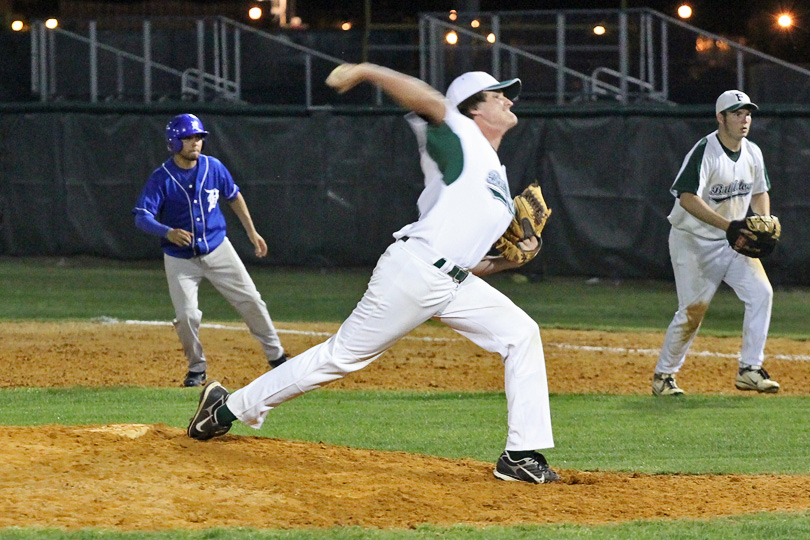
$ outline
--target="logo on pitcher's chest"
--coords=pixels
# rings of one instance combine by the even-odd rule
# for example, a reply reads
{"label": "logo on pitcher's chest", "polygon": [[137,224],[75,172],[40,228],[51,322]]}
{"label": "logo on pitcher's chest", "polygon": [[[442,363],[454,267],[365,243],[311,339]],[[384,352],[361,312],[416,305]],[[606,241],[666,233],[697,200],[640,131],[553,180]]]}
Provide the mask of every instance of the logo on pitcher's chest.
{"label": "logo on pitcher's chest", "polygon": [[509,186],[505,178],[496,170],[492,170],[487,174],[486,183],[488,188],[493,197],[507,206],[510,210],[514,214],[513,203],[509,190]]}
{"label": "logo on pitcher's chest", "polygon": [[732,198],[740,196],[746,196],[751,193],[752,187],[752,183],[747,183],[741,180],[736,180],[728,184],[716,184],[710,187],[709,194],[710,199],[715,203],[719,203]]}

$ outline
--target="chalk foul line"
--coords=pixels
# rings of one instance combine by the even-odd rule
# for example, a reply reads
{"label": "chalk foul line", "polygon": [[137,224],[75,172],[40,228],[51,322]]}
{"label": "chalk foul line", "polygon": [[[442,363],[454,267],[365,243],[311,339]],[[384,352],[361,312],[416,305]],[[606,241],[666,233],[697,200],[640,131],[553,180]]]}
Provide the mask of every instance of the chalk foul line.
{"label": "chalk foul line", "polygon": [[[658,356],[661,349],[612,347],[593,346],[553,342],[544,342],[544,346],[577,351],[604,353],[612,353],[621,355],[634,354],[648,356]],[[101,317],[93,320],[105,324],[118,324],[156,326],[173,326],[170,321],[119,320],[111,317]],[[319,332],[277,328],[278,334],[302,335],[320,337],[330,337],[333,332]],[[737,353],[724,353],[713,351],[690,351],[689,356],[729,358],[739,358]],[[767,360],[810,361],[810,355],[767,354]],[[430,342],[444,342],[461,341],[466,338],[439,338],[420,336],[407,336],[402,339]],[[202,323],[200,327],[213,329],[247,331],[247,327],[212,323]]]}

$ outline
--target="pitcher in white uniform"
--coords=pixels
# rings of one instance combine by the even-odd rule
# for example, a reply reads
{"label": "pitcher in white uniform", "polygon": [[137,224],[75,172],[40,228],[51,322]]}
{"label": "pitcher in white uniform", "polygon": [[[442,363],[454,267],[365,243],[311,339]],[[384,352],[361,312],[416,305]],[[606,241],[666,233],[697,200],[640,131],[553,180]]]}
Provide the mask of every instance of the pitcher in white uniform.
{"label": "pitcher in white uniform", "polygon": [[[363,297],[335,335],[229,395],[219,383],[210,383],[204,390],[187,432],[191,438],[205,440],[226,433],[234,419],[259,429],[269,411],[288,400],[365,367],[417,326],[432,318],[446,324],[486,350],[499,353],[504,361],[508,428],[505,450],[498,460],[494,474],[499,479],[541,483],[560,479],[538,450],[554,447],[544,355],[538,325],[506,296],[478,277],[515,266],[501,258],[486,255],[511,221],[514,210],[505,171],[496,152],[504,134],[518,122],[511,108],[522,86],[519,78],[501,82],[483,72],[469,72],[455,79],[444,96],[420,80],[375,64],[340,65],[325,82],[341,94],[364,81],[375,85],[411,112],[407,118],[417,137],[426,186],[418,199],[419,219],[394,233],[395,240],[380,257]],[[520,245],[526,251],[539,251],[538,238],[532,236]]]}
{"label": "pitcher in white uniform", "polygon": [[727,242],[725,232],[731,221],[743,219],[750,209],[758,215],[770,215],[769,180],[760,148],[746,138],[752,122],[752,111],[759,109],[744,92],[729,90],[720,95],[716,102],[717,130],[698,141],[686,156],[671,190],[676,199],[673,209],[668,218],[672,226],[669,238],[669,246],[678,297],[678,310],[669,326],[653,377],[652,390],[655,396],[676,396],[684,393],[676,384],[675,375],[683,365],[688,350],[697,333],[706,311],[721,282],[728,284],[745,305],[741,350],[735,384],[738,389],[769,393],[778,392],[779,384],[771,379],[763,368],[764,350],[771,317],[773,291],[760,260],[744,256],[734,251]]}

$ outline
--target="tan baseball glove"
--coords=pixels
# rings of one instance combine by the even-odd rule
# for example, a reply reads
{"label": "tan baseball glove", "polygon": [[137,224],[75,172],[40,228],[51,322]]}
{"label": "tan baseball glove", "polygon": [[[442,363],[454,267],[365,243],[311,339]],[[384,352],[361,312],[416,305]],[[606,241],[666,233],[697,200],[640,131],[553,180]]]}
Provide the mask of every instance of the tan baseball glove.
{"label": "tan baseball glove", "polygon": [[541,243],[541,233],[551,213],[551,209],[546,205],[541,189],[536,182],[529,186],[519,195],[514,198],[515,214],[508,228],[494,246],[499,253],[508,261],[522,265],[527,263],[533,259],[539,251],[523,251],[518,243],[535,235]]}

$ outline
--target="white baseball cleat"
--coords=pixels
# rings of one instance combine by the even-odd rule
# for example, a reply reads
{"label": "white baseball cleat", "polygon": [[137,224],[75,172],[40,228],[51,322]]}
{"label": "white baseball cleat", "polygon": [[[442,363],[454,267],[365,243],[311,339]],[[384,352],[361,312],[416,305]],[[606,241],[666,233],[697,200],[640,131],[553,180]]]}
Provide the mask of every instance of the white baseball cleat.
{"label": "white baseball cleat", "polygon": [[676,383],[674,374],[662,373],[655,373],[653,378],[652,387],[652,393],[656,396],[680,396],[684,394],[684,392]]}
{"label": "white baseball cleat", "polygon": [[780,387],[778,382],[771,380],[767,372],[762,367],[744,366],[739,368],[735,383],[736,388],[740,390],[747,390],[756,391],[762,393],[777,393]]}

